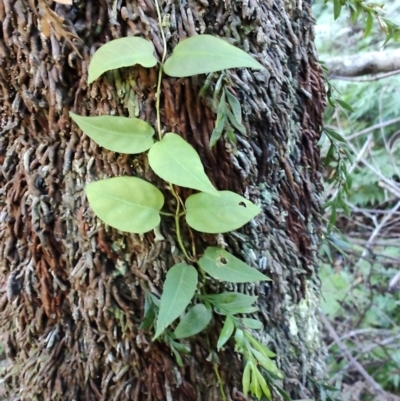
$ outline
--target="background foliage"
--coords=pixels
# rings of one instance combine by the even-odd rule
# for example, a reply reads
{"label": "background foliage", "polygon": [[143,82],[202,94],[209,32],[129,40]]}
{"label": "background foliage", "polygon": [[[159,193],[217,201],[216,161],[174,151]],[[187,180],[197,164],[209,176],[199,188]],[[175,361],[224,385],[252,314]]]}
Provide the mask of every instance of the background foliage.
{"label": "background foliage", "polygon": [[[393,75],[384,79],[360,78],[349,80],[331,80],[337,92],[335,96],[351,105],[353,112],[343,107],[328,105],[325,118],[326,126],[344,136],[353,154],[353,161],[346,160],[349,179],[352,184],[345,206],[336,210],[336,227],[344,234],[342,238],[335,229],[321,248],[321,277],[323,293],[322,311],[328,319],[326,334],[326,339],[329,349],[329,365],[330,383],[342,390],[340,400],[374,400],[371,382],[394,395],[400,395],[400,305],[399,301],[400,227],[400,75]],[[388,35],[375,18],[371,21],[367,14],[353,24],[348,13],[342,11],[338,19],[334,21],[334,3],[315,2],[314,11],[317,18],[317,46],[322,60],[335,56],[352,55],[364,52],[395,49],[400,45],[394,40],[387,41]],[[399,0],[385,2],[386,16],[392,17],[400,14],[400,4]],[[332,199],[336,191],[328,180],[334,166],[330,165],[326,178],[326,200]],[[369,382],[354,362],[359,362],[371,380]],[[395,28],[391,33],[392,39],[398,39],[398,32]],[[329,144],[325,143],[321,147],[324,153],[328,152]],[[332,328],[338,337],[333,341]]]}

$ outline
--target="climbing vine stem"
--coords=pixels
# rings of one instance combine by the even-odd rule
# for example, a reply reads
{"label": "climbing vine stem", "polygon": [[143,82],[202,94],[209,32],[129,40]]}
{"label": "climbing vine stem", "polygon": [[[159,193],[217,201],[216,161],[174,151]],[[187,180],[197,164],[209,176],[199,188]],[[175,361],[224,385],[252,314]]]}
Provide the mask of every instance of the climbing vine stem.
{"label": "climbing vine stem", "polygon": [[162,136],[161,125],[160,107],[161,89],[161,84],[164,64],[166,56],[167,50],[166,40],[165,35],[163,28],[160,6],[157,0],[155,0],[156,9],[158,18],[159,28],[161,32],[163,47],[163,51],[161,60],[158,73],[158,78],[156,94],[156,104],[157,126],[158,136],[161,141]]}
{"label": "climbing vine stem", "polygon": [[183,242],[180,230],[180,204],[181,200],[179,196],[175,190],[173,184],[169,183],[170,189],[172,194],[175,198],[177,203],[176,206],[175,220],[176,230],[177,239],[181,249],[185,256],[189,261],[193,261],[195,260],[191,257],[190,257],[183,243]]}

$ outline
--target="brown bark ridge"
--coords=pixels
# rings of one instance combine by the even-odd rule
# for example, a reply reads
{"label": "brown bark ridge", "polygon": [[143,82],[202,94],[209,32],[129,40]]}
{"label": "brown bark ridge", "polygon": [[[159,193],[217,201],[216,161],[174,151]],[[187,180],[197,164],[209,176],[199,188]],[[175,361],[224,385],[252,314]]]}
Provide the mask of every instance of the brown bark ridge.
{"label": "brown bark ridge", "polygon": [[[156,69],[130,68],[105,75],[88,87],[87,68],[94,51],[108,40],[134,34],[153,41],[159,58],[163,48],[153,0],[74,0],[72,7],[43,0],[0,0],[1,196],[1,264],[0,325],[11,366],[2,374],[6,391],[13,400],[136,400],[212,401],[221,399],[212,364],[207,360],[210,350],[203,334],[190,340],[191,355],[184,357],[184,367],[179,369],[168,348],[159,342],[151,343],[151,333],[139,330],[146,288],[160,294],[167,269],[181,259],[171,224],[166,219],[161,226],[162,239],[152,232],[142,236],[125,234],[104,226],[92,213],[84,194],[84,184],[109,176],[134,175],[157,183],[144,155],[133,157],[102,150],[72,124],[68,116],[69,109],[81,115],[132,114],[154,123]],[[259,295],[260,319],[266,328],[254,334],[278,354],[276,362],[286,375],[284,386],[293,398],[318,398],[308,377],[319,379],[323,373],[323,356],[315,313],[318,307],[317,248],[321,232],[321,166],[318,146],[324,101],[323,81],[313,42],[313,24],[309,1],[290,2],[281,0],[175,1],[161,3],[169,51],[184,37],[205,33],[225,37],[254,56],[266,69],[258,72],[242,69],[229,72],[231,87],[241,101],[248,137],[238,136],[238,151],[235,156],[222,140],[211,151],[208,144],[216,116],[197,94],[206,77],[163,80],[162,119],[163,129],[176,132],[188,140],[200,154],[209,176],[218,189],[230,189],[244,195],[262,207],[263,213],[240,231],[221,236],[195,234],[199,254],[206,245],[224,242],[232,253],[269,275],[274,281],[255,285],[231,285],[227,288]],[[241,391],[242,361],[236,356],[231,342],[219,356],[221,374],[228,400],[246,400]],[[220,322],[217,318],[208,330],[212,350],[215,346]],[[220,290],[221,284],[211,283],[211,289]],[[161,187],[170,201],[167,189]]]}

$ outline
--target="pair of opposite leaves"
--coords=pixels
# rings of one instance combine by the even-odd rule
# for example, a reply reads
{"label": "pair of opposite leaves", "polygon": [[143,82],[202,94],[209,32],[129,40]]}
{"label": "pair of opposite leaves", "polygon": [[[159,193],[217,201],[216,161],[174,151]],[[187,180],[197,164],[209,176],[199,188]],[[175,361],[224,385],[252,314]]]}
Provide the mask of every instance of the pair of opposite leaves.
{"label": "pair of opposite leaves", "polygon": [[[245,199],[234,193],[227,191],[217,191],[212,185],[205,173],[197,152],[179,136],[172,133],[165,135],[163,140],[155,144],[153,139],[154,129],[147,122],[134,118],[104,116],[98,117],[83,117],[70,112],[71,117],[85,133],[101,146],[116,152],[134,154],[140,153],[149,149],[149,163],[155,173],[168,182],[184,187],[196,189],[203,192],[190,196],[186,201],[187,214],[186,218],[189,225],[200,232],[219,233],[237,229],[249,221],[259,213],[260,209]],[[90,205],[96,214],[109,225],[123,231],[143,233],[155,228],[161,222],[159,213],[164,202],[163,196],[157,188],[143,180],[133,177],[118,177],[89,184],[86,189]],[[171,76],[182,77],[241,67],[263,68],[259,63],[246,53],[223,40],[209,35],[198,35],[185,40],[176,46],[172,55],[162,67],[164,72]],[[95,54],[89,66],[89,84],[108,70],[140,64],[145,67],[153,67],[158,62],[154,56],[154,47],[152,43],[139,37],[130,37],[111,41],[99,49]]]}

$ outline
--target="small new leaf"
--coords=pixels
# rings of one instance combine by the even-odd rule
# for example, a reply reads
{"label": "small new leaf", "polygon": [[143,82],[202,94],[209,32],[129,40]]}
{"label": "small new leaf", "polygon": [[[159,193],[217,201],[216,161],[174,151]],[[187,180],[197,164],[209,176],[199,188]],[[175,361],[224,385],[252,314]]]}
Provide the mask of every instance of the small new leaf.
{"label": "small new leaf", "polygon": [[240,319],[242,324],[246,327],[251,329],[258,330],[263,328],[263,324],[259,320],[250,318],[244,318]]}
{"label": "small new leaf", "polygon": [[245,263],[228,252],[221,248],[215,247],[208,247],[205,251],[204,255],[198,261],[199,266],[209,275],[219,280],[236,283],[240,283],[253,282],[265,280],[270,280],[269,278],[255,269],[249,266]]}
{"label": "small new leaf", "polygon": [[141,179],[134,177],[117,177],[90,183],[86,187],[86,194],[90,205],[97,216],[107,224],[122,231],[141,234],[149,231],[155,228],[160,222],[160,217],[159,213],[164,203],[164,198],[162,193],[153,185]]}
{"label": "small new leaf", "polygon": [[241,106],[237,98],[229,91],[225,89],[225,93],[229,104],[233,114],[237,122],[240,124],[242,123],[242,113]]}
{"label": "small new leaf", "polygon": [[211,35],[197,35],[184,40],[176,46],[171,57],[166,62],[164,66],[164,72],[168,75],[174,77],[184,77],[214,72],[226,69],[247,67],[251,68],[260,69],[264,68],[261,64],[245,52],[222,39]]}
{"label": "small new leaf", "polygon": [[254,356],[262,367],[266,370],[280,379],[283,379],[283,375],[274,362],[269,358],[264,355],[258,351],[254,349],[251,350]]}
{"label": "small new leaf", "polygon": [[90,84],[105,72],[109,70],[132,66],[136,64],[140,64],[144,67],[149,68],[153,67],[157,64],[157,60],[154,55],[154,47],[152,42],[139,37],[127,37],[113,40],[100,47],[95,53],[89,65],[88,74],[88,83]]}
{"label": "small new leaf", "polygon": [[232,315],[240,313],[250,313],[255,312],[259,308],[251,306],[257,301],[258,296],[252,296],[236,292],[225,292],[218,294],[208,295],[202,296],[213,305],[215,310],[219,313],[225,315]]}
{"label": "small new leaf", "polygon": [[188,305],[193,297],[198,283],[198,275],[196,269],[192,266],[182,263],[178,263],[170,268],[167,274],[160,302],[160,307],[156,324],[156,331],[153,340],[160,336],[165,329],[177,318],[181,315]]}
{"label": "small new leaf", "polygon": [[234,330],[234,323],[232,317],[229,315],[227,315],[217,343],[217,350],[219,351],[226,343],[232,335]]}
{"label": "small new leaf", "polygon": [[229,120],[229,121],[242,135],[246,135],[246,130],[242,123],[238,123],[235,117],[231,111],[229,110],[227,110],[227,116]]}
{"label": "small new leaf", "polygon": [[216,195],[216,199],[218,199],[218,192],[214,187],[205,173],[201,160],[196,150],[181,137],[174,133],[167,133],[162,140],[154,144],[149,151],[149,163],[154,172],[160,177],[166,181],[179,186],[195,189]]}
{"label": "small new leaf", "polygon": [[220,138],[225,127],[226,121],[226,113],[227,109],[226,107],[225,92],[223,92],[218,105],[217,114],[217,118],[214,130],[213,131],[210,140],[210,148],[212,148]]}
{"label": "small new leaf", "polygon": [[211,310],[207,309],[204,304],[198,304],[189,309],[189,310],[185,316],[181,320],[175,330],[174,334],[177,339],[181,339],[193,336],[197,334],[206,328],[210,322],[212,318],[212,314]]}
{"label": "small new leaf", "polygon": [[252,367],[251,362],[248,361],[245,366],[242,379],[243,392],[246,397],[249,391],[249,390],[251,378],[251,371]]}
{"label": "small new leaf", "polygon": [[267,384],[265,379],[257,368],[254,369],[254,374],[257,375],[259,386],[261,387],[262,391],[267,399],[269,400],[273,399],[272,398],[271,392]]}
{"label": "small new leaf", "polygon": [[70,116],[83,132],[87,135],[99,145],[111,151],[128,154],[138,154],[150,149],[154,142],[153,138],[154,130],[147,122],[136,118],[131,118],[112,116],[108,116],[88,117],[80,116],[70,112]]}

